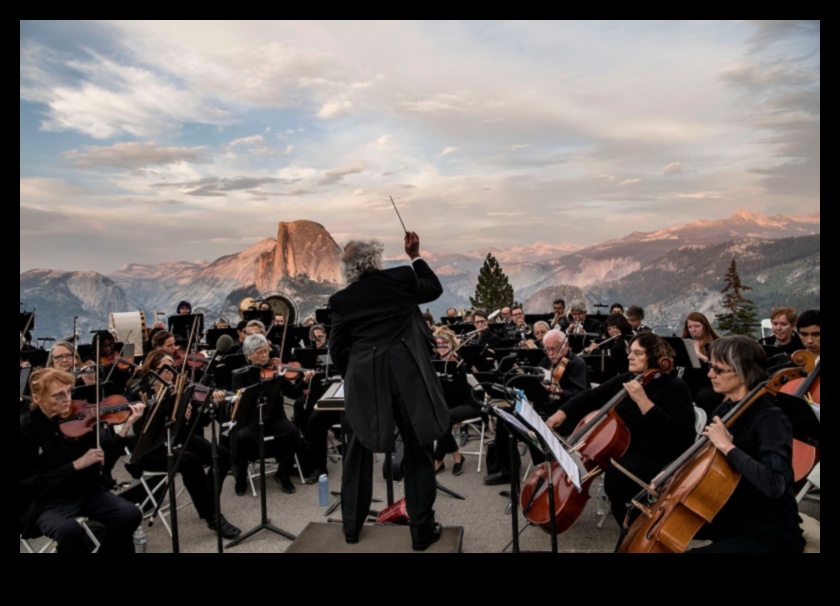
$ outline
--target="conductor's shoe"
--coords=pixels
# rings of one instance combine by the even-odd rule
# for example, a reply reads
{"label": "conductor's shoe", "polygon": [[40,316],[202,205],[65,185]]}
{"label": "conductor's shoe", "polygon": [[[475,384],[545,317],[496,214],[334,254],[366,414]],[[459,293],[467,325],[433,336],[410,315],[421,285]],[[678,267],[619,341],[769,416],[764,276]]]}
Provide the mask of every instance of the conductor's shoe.
{"label": "conductor's shoe", "polygon": [[247,489],[247,481],[245,477],[240,477],[235,478],[234,486],[235,494],[238,496],[245,496]]}
{"label": "conductor's shoe", "polygon": [[357,544],[359,541],[359,536],[357,535],[345,535],[345,543],[348,544]]}
{"label": "conductor's shoe", "polygon": [[274,480],[280,485],[283,492],[287,494],[293,494],[296,492],[296,488],[292,482],[288,474],[282,474],[278,473],[274,475]]}
{"label": "conductor's shoe", "polygon": [[430,533],[426,539],[418,541],[412,541],[412,547],[414,551],[425,551],[433,544],[440,540],[442,533],[442,525],[439,523],[435,523]]}
{"label": "conductor's shoe", "polygon": [[[241,533],[240,529],[232,524],[222,515],[220,517],[220,522],[221,534],[223,538],[228,540],[237,538]],[[208,527],[215,532],[216,530],[216,521],[215,516],[208,519],[207,522]]]}
{"label": "conductor's shoe", "polygon": [[505,471],[502,471],[487,475],[483,479],[484,485],[497,485],[506,484],[510,483],[510,476],[509,472]]}

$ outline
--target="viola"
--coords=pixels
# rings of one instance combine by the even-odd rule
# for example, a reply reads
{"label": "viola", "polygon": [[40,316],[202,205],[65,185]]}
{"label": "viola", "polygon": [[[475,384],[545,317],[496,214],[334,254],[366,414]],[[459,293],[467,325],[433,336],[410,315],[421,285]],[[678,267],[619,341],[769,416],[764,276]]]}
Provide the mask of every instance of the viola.
{"label": "viola", "polygon": [[[632,505],[641,513],[629,524],[630,515],[625,521],[626,533],[617,550],[623,553],[683,553],[698,531],[707,523],[713,520],[735,491],[741,476],[727,461],[725,455],[704,435],[679,458],[656,476],[649,487],[632,501]],[[732,408],[721,421],[730,428],[752,405],[765,395],[778,393],[784,384],[800,376],[800,368],[787,368],[779,371],[769,380],[757,386]]]}
{"label": "viola", "polygon": [[[92,431],[96,423],[96,405],[85,401],[73,400],[71,404],[71,412],[69,416],[59,420],[59,429],[67,438],[77,439]],[[131,414],[130,404],[125,397],[118,395],[111,395],[100,403],[99,421],[111,425],[118,425],[126,422]]]}
{"label": "viola", "polygon": [[[572,451],[581,461],[588,472],[581,480],[581,491],[577,489],[556,461],[550,465],[554,490],[555,530],[558,534],[568,530],[580,516],[589,498],[589,488],[593,480],[610,465],[610,461],[624,455],[630,443],[630,435],[625,424],[615,410],[616,406],[628,396],[627,391],[623,388],[598,410],[586,416],[566,442]],[[548,475],[547,464],[543,463],[532,472],[523,484],[520,496],[520,504],[527,520],[552,534],[550,498],[547,479]],[[652,369],[638,375],[632,379],[645,385],[667,373],[669,369]]]}

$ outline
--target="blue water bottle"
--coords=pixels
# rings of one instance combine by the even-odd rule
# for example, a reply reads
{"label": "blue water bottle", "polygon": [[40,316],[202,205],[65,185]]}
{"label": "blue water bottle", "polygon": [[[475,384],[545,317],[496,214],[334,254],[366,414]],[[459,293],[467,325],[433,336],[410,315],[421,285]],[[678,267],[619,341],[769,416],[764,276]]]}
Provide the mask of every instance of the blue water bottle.
{"label": "blue water bottle", "polygon": [[325,506],[329,505],[329,489],[328,478],[327,474],[320,474],[318,481],[318,486],[319,506]]}

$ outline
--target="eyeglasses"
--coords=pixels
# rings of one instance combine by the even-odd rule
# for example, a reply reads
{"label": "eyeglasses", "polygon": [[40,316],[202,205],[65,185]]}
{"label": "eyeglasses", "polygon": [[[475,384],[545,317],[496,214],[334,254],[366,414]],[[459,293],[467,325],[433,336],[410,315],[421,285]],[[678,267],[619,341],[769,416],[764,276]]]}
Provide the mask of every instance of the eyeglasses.
{"label": "eyeglasses", "polygon": [[476,325],[485,325],[488,323],[487,320],[483,319],[476,319],[472,322]]}
{"label": "eyeglasses", "polygon": [[520,311],[519,311],[511,313],[514,316],[524,316],[524,313]]}
{"label": "eyeglasses", "polygon": [[714,374],[719,375],[737,372],[733,369],[725,369],[718,366],[714,364],[710,364],[709,367]]}
{"label": "eyeglasses", "polygon": [[551,353],[560,352],[563,348],[565,346],[547,346],[543,349],[548,352]]}
{"label": "eyeglasses", "polygon": [[72,399],[71,392],[69,391],[59,393],[55,394],[51,394],[51,399],[56,402],[60,402]]}
{"label": "eyeglasses", "polygon": [[58,354],[60,355],[55,355],[53,356],[53,360],[65,360],[74,358],[73,354]]}
{"label": "eyeglasses", "polygon": [[639,350],[629,349],[627,350],[627,354],[628,356],[639,357],[645,357],[646,355],[646,351],[644,350]]}

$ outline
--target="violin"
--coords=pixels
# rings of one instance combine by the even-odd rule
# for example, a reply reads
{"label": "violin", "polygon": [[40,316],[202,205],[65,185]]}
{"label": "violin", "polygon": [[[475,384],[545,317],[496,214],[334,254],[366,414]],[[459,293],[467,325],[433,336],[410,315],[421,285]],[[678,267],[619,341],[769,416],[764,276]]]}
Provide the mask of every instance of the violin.
{"label": "violin", "polygon": [[[67,438],[78,439],[92,431],[96,423],[96,405],[85,401],[73,400],[71,404],[71,412],[69,416],[59,420],[59,429]],[[104,399],[100,404],[99,421],[111,425],[117,425],[125,423],[131,415],[130,402],[124,397],[117,394]]]}
{"label": "violin", "polygon": [[300,363],[293,361],[288,364],[284,364],[277,358],[272,358],[267,366],[261,368],[260,374],[262,380],[269,380],[274,378],[282,372],[285,378],[291,381],[295,380],[303,372],[314,372],[314,370],[306,369],[302,368]]}
{"label": "violin", "polygon": [[200,369],[209,363],[209,360],[202,351],[194,354],[187,354],[183,347],[177,346],[173,354],[173,358],[176,367],[185,367],[193,369]]}
{"label": "violin", "polygon": [[[630,435],[624,422],[615,410],[616,406],[627,397],[628,392],[623,388],[599,409],[584,417],[566,443],[574,455],[579,457],[588,473],[581,479],[581,490],[578,491],[559,464],[551,462],[550,467],[555,503],[555,532],[559,534],[570,528],[580,516],[589,498],[589,488],[593,480],[609,466],[612,459],[623,456],[630,444]],[[524,483],[520,495],[520,504],[526,519],[551,535],[552,531],[547,476],[548,463],[542,463],[530,474]],[[671,369],[650,369],[632,379],[646,385],[655,379],[666,375]]]}
{"label": "violin", "polygon": [[[707,523],[712,521],[734,493],[741,476],[727,461],[725,455],[704,435],[680,457],[654,478],[649,487],[631,503],[640,513],[631,524],[629,511],[624,526],[627,531],[617,550],[622,553],[683,553],[698,531]],[[721,421],[730,428],[751,406],[766,394],[776,395],[785,383],[800,377],[800,368],[787,368],[779,371],[768,380],[758,385],[730,410]]]}

